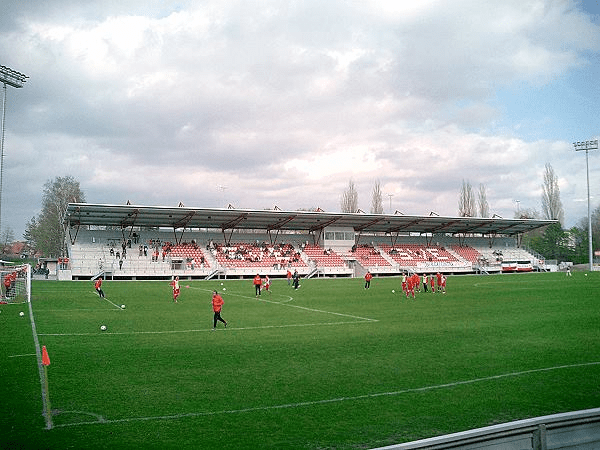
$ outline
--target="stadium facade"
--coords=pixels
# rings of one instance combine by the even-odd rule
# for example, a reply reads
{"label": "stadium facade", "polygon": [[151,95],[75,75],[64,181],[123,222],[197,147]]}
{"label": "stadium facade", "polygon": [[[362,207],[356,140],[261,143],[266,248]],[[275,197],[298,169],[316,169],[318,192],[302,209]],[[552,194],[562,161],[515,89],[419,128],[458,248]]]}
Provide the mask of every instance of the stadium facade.
{"label": "stadium facade", "polygon": [[546,220],[460,217],[390,215],[378,214],[236,209],[232,208],[202,208],[72,203],[67,206],[64,222],[68,255],[56,261],[56,278],[61,279],[89,279],[102,275],[124,279],[163,279],[177,276],[190,279],[231,278],[253,277],[257,273],[274,277],[285,277],[288,271],[297,271],[302,276],[360,277],[368,271],[377,276],[439,272],[449,274],[484,272],[547,270],[546,261],[520,247],[523,233],[548,226],[556,221]]}

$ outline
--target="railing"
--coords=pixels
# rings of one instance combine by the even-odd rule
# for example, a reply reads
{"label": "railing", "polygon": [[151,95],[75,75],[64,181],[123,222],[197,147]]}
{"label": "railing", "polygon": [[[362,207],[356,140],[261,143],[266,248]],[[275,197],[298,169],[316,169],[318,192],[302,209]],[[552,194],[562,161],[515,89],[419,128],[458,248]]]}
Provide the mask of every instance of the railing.
{"label": "railing", "polygon": [[432,450],[465,449],[474,450],[478,449],[493,450],[518,449],[523,450],[548,450],[553,449],[588,450],[600,448],[600,408],[533,418],[442,436],[401,444],[388,446],[372,450],[408,450],[425,449]]}

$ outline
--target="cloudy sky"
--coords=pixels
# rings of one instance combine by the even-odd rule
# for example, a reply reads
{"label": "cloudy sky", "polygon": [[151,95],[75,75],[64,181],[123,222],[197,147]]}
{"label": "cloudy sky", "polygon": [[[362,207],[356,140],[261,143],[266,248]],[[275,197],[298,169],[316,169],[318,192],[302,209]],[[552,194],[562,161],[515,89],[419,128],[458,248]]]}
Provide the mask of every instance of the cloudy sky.
{"label": "cloudy sky", "polygon": [[[384,195],[385,213],[398,210],[407,215],[456,215],[463,179],[476,188],[485,185],[491,213],[512,218],[517,208],[540,210],[544,166],[548,162],[557,174],[568,227],[587,217],[586,153],[574,151],[572,142],[600,136],[600,6],[598,0],[409,0],[322,0],[292,1],[270,0],[98,0],[31,0],[3,5],[0,21],[0,64],[30,76],[23,89],[7,88],[2,226],[10,226],[19,239],[28,220],[39,214],[44,183],[69,174],[79,181],[89,203],[132,204],[199,207],[278,208],[286,210],[320,207],[326,211],[340,211],[340,197],[352,178],[358,190],[360,208],[369,212],[373,187],[378,179]],[[600,204],[600,150],[589,153],[592,209]]]}

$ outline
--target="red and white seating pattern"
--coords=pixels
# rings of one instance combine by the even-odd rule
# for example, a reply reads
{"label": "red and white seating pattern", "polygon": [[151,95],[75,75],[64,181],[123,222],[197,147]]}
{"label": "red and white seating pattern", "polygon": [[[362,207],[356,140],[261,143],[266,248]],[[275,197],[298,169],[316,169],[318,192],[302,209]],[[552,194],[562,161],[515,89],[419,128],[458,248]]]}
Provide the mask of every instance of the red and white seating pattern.
{"label": "red and white seating pattern", "polygon": [[394,246],[383,244],[380,246],[394,261],[403,266],[416,266],[422,263],[447,263],[460,261],[444,248],[437,246],[427,246],[416,244],[403,244]]}
{"label": "red and white seating pattern", "polygon": [[364,267],[384,267],[391,266],[390,262],[381,255],[379,251],[372,246],[358,245],[352,253],[359,263]]}
{"label": "red and white seating pattern", "polygon": [[303,251],[307,257],[315,262],[318,267],[344,267],[345,263],[341,257],[335,252],[331,250],[323,248],[317,245],[306,244],[304,247]]}
{"label": "red and white seating pattern", "polygon": [[290,265],[293,267],[305,267],[306,265],[301,258],[300,255],[291,244],[278,245],[274,245],[243,243],[230,243],[229,245],[219,244],[215,245],[213,253],[219,265],[230,268],[269,267],[279,266],[284,267]]}

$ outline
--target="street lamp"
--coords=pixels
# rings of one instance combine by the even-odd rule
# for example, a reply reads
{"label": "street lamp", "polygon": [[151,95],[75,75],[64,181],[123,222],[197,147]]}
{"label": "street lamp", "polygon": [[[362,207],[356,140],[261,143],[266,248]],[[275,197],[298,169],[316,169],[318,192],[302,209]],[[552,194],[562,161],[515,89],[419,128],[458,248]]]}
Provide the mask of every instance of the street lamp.
{"label": "street lamp", "polygon": [[589,141],[574,142],[573,144],[576,151],[580,151],[585,150],[586,154],[587,187],[587,194],[588,216],[588,230],[589,252],[589,270],[592,271],[593,269],[593,256],[592,233],[592,223],[591,219],[590,198],[589,170],[588,155],[588,151],[591,150],[598,149],[598,140],[587,140]]}
{"label": "street lamp", "polygon": [[6,110],[7,85],[17,88],[22,88],[28,76],[7,67],[0,65],[0,81],[3,85],[3,97],[1,129],[0,146],[0,233],[2,230],[1,212],[3,177],[4,153],[5,124]]}

